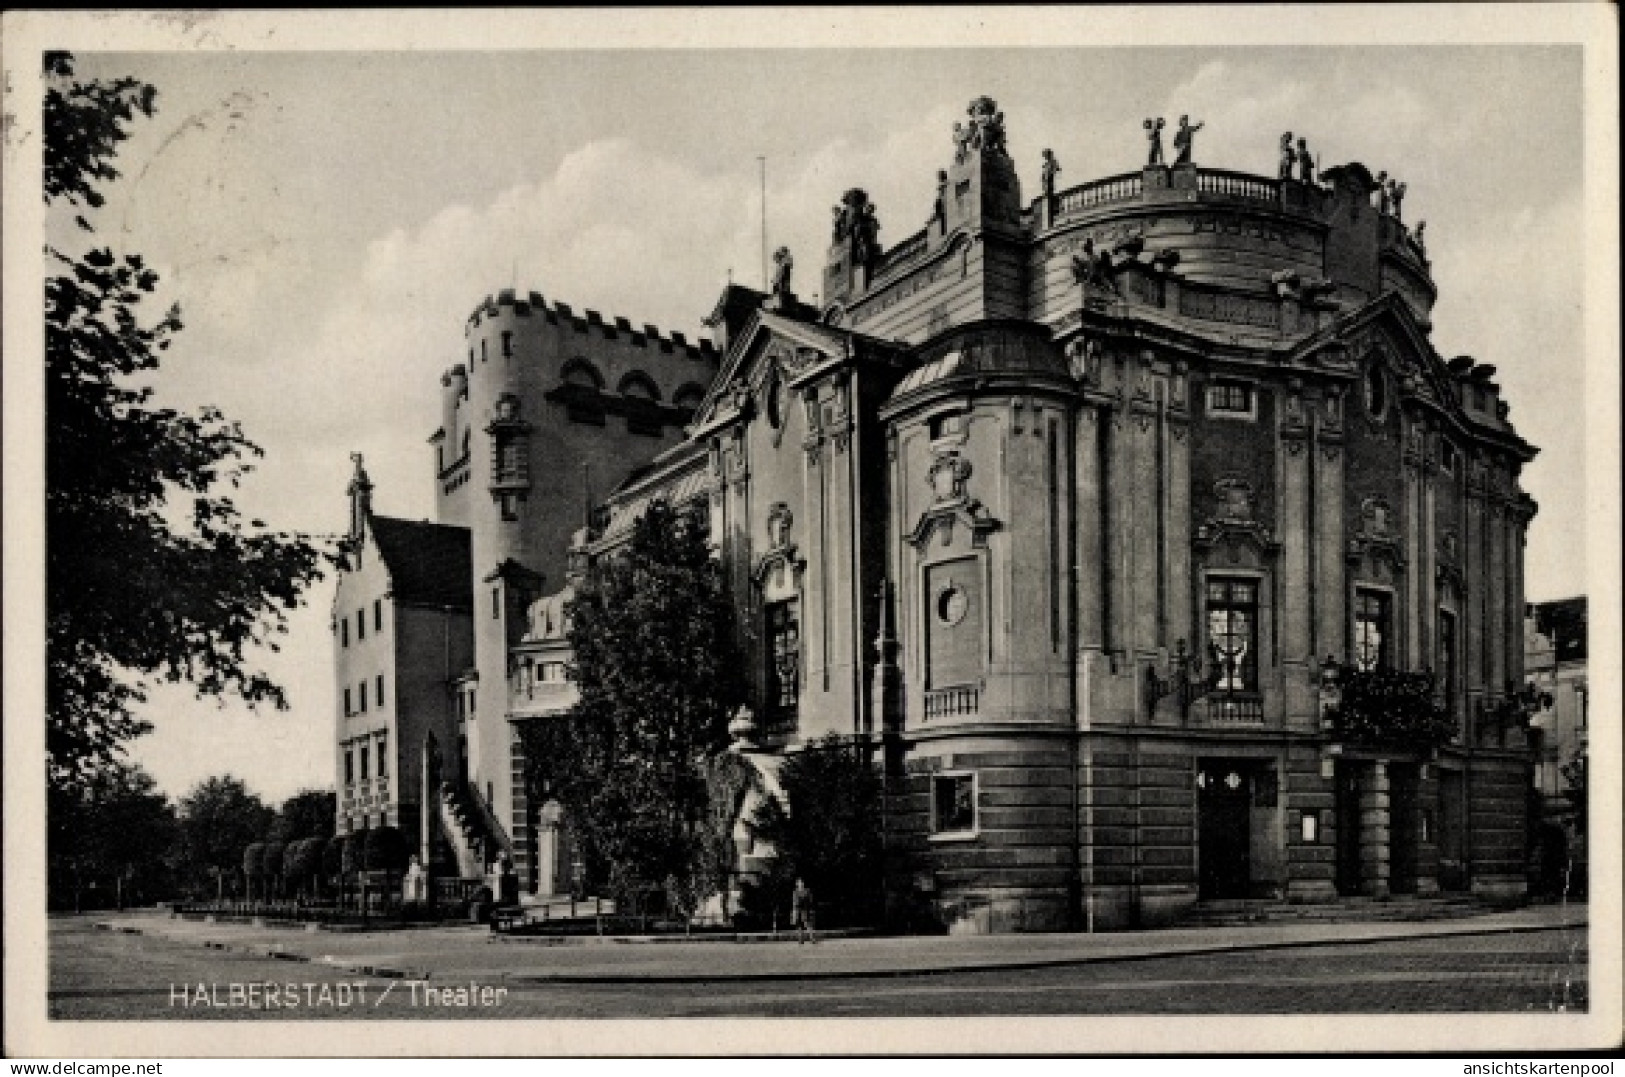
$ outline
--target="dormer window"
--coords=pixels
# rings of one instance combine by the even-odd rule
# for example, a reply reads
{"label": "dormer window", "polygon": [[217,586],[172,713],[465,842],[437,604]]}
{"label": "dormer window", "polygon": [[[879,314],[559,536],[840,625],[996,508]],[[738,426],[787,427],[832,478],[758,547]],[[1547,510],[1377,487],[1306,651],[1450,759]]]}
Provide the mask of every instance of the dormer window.
{"label": "dormer window", "polygon": [[952,413],[935,416],[929,421],[930,436],[933,441],[948,438],[955,438],[960,437],[964,434],[966,423],[966,416],[962,413]]}

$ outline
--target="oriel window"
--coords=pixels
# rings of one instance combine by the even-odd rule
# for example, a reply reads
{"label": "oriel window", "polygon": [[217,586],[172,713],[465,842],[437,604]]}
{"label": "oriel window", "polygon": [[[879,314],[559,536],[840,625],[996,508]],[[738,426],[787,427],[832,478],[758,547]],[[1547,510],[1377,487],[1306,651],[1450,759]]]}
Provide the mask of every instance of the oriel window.
{"label": "oriel window", "polygon": [[1222,692],[1251,692],[1257,690],[1257,655],[1258,587],[1256,581],[1235,579],[1210,579],[1207,585],[1207,614],[1209,653],[1214,664],[1215,690]]}
{"label": "oriel window", "polygon": [[774,723],[793,724],[797,712],[800,678],[800,648],[799,601],[792,599],[771,604],[767,608],[767,629],[766,633],[768,660],[766,701]]}
{"label": "oriel window", "polygon": [[1357,669],[1365,672],[1391,668],[1392,658],[1391,599],[1388,593],[1363,589],[1356,592],[1355,611],[1354,659]]}

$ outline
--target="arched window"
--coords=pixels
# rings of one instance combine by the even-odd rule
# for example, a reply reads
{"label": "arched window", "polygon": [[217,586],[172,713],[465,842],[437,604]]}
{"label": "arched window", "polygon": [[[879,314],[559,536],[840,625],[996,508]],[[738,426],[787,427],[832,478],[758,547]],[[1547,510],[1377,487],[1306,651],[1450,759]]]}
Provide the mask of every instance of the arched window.
{"label": "arched window", "polygon": [[634,370],[621,379],[617,392],[624,396],[655,402],[661,399],[659,389],[650,377],[642,372]]}
{"label": "arched window", "polygon": [[576,357],[567,361],[562,368],[561,376],[565,384],[601,391],[604,383],[602,376],[593,365],[584,358]]}

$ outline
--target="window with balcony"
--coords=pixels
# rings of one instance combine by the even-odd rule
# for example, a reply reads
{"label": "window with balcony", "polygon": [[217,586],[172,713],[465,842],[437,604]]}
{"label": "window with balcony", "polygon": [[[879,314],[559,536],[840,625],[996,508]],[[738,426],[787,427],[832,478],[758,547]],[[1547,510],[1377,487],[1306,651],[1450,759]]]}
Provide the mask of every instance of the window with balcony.
{"label": "window with balcony", "polygon": [[974,834],[977,828],[976,775],[969,773],[936,775],[932,777],[932,831],[937,835],[960,834]]}
{"label": "window with balcony", "polygon": [[766,700],[770,721],[778,727],[793,727],[796,721],[799,694],[800,648],[799,600],[791,599],[768,605],[766,610],[767,672]]}
{"label": "window with balcony", "polygon": [[1364,589],[1356,591],[1354,634],[1354,663],[1357,670],[1365,672],[1392,668],[1393,654],[1391,596],[1386,592]]}
{"label": "window with balcony", "polygon": [[1258,584],[1252,579],[1210,579],[1207,584],[1207,617],[1209,652],[1214,662],[1214,692],[1256,692],[1258,685],[1257,662],[1258,638]]}

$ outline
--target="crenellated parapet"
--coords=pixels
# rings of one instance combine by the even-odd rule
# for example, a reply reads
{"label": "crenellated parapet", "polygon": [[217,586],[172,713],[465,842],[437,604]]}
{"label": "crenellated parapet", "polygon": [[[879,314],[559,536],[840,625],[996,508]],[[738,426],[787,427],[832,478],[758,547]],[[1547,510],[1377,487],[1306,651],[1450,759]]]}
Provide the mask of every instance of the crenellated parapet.
{"label": "crenellated parapet", "polygon": [[634,347],[654,348],[661,352],[681,355],[687,358],[715,361],[718,353],[712,342],[703,338],[692,342],[680,331],[664,332],[649,323],[637,329],[623,316],[607,322],[598,311],[588,308],[577,314],[570,305],[560,301],[548,302],[540,293],[532,291],[522,297],[514,289],[505,289],[487,297],[469,316],[465,325],[465,335],[472,335],[488,321],[506,316],[521,318],[540,318],[550,325],[567,326],[582,334],[594,333],[607,340],[625,339]]}

